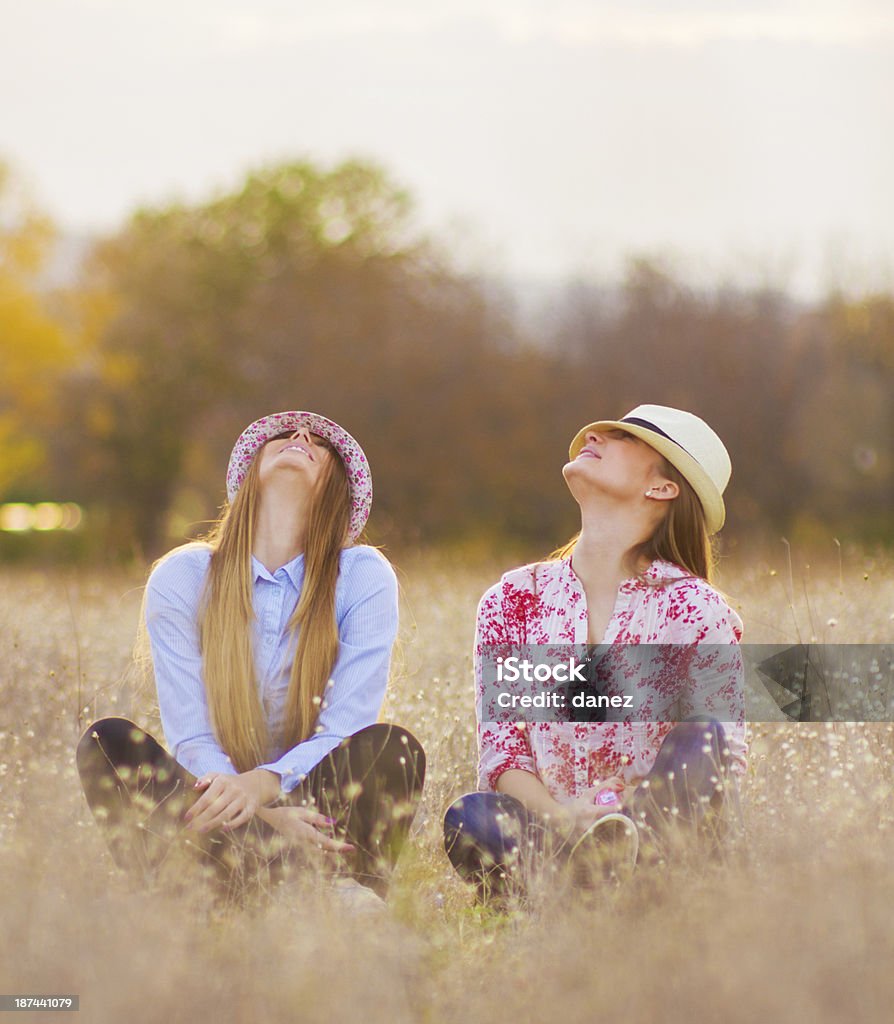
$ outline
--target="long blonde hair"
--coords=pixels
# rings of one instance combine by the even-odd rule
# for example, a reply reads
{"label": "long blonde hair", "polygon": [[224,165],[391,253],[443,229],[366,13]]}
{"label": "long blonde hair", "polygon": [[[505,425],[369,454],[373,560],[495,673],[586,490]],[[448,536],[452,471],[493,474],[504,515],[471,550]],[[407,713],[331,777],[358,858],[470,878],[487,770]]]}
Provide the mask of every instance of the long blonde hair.
{"label": "long blonde hair", "polygon": [[[682,474],[660,454],[659,471],[668,479],[676,483],[679,489],[678,497],[664,503],[668,509],[651,536],[628,552],[626,561],[633,568],[644,559],[668,561],[711,583],[716,565],[716,557],[712,539],[708,532],[703,507],[691,486]],[[548,560],[564,559],[572,554],[580,535],[579,532],[565,544],[550,554]]]}
{"label": "long blonde hair", "polygon": [[238,772],[245,772],[270,759],[273,747],[290,748],[311,736],[338,652],[339,639],[335,613],[335,595],[340,553],[347,543],[351,504],[350,489],[344,465],[335,450],[329,446],[332,456],[316,485],[309,513],[304,554],[304,577],[299,600],[287,628],[298,635],[280,736],[271,735],[259,697],[252,646],[253,608],[251,558],[260,501],[257,456],[240,489],[207,538],[212,554],[199,621],[199,631],[206,695],[216,738]]}

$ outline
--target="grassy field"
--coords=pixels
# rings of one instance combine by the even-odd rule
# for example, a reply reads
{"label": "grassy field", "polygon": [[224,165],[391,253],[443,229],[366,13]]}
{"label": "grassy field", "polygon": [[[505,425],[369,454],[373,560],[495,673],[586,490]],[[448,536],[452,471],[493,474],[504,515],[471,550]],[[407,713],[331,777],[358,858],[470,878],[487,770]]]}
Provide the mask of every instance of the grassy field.
{"label": "grassy field", "polygon": [[[894,994],[894,757],[892,726],[755,724],[750,728],[751,763],[743,794],[752,859],[744,866],[673,867],[584,901],[564,891],[538,900],[528,913],[500,913],[476,907],[442,852],[440,822],[446,804],[474,784],[475,750],[470,651],[477,597],[511,563],[488,556],[415,554],[398,560],[403,591],[402,638],[385,716],[414,730],[428,751],[429,773],[412,846],[401,860],[389,909],[382,917],[347,918],[310,888],[292,887],[249,909],[214,911],[199,891],[191,895],[136,889],[113,867],[81,794],[72,754],[81,729],[96,716],[145,712],[118,683],[127,666],[140,604],[140,576],[72,570],[0,570],[0,895],[0,993],[79,993],[80,1019],[92,1022],[256,1021],[545,1021],[562,1020],[849,1021],[889,1020]],[[894,565],[890,557],[834,548],[812,561],[781,546],[769,555],[724,563],[720,584],[743,615],[749,642],[890,642],[894,633]],[[36,1012],[28,1020],[59,1019]]]}

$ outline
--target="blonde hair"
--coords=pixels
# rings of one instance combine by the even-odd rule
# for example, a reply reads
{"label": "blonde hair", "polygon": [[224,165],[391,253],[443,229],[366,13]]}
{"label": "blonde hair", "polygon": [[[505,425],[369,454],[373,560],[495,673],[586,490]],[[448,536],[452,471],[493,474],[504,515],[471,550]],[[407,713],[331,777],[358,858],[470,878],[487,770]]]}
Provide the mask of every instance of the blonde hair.
{"label": "blonde hair", "polygon": [[308,519],[304,555],[304,577],[299,600],[286,628],[299,636],[292,665],[281,734],[272,737],[259,699],[252,646],[253,618],[251,556],[260,501],[257,457],[253,462],[240,489],[207,540],[213,552],[198,622],[206,694],[215,736],[238,772],[249,771],[270,758],[273,745],[291,749],[312,734],[338,652],[339,637],[335,614],[335,595],[340,553],[347,542],[351,506],[350,489],[344,465],[333,448],[332,455],[315,488]]}
{"label": "blonde hair", "polygon": [[[650,537],[627,552],[626,560],[632,569],[643,559],[669,561],[711,584],[716,564],[716,555],[711,536],[708,532],[703,507],[692,487],[677,468],[660,455],[659,471],[668,479],[677,484],[680,493],[673,500],[665,502],[666,512]],[[547,560],[553,561],[570,557],[581,534],[577,533],[565,544],[551,553]]]}

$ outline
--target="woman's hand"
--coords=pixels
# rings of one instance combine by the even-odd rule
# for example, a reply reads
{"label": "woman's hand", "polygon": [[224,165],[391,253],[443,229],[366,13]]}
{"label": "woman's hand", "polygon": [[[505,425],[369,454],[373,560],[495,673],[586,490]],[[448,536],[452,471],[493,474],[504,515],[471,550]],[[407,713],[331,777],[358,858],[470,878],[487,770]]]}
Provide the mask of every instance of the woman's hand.
{"label": "woman's hand", "polygon": [[[605,809],[602,813],[611,813],[616,810],[622,800],[626,785],[623,779],[619,776],[613,776],[581,792],[578,799],[587,801]],[[597,799],[605,790],[616,795],[617,799],[613,802],[604,803],[600,801],[597,804]]]}
{"label": "woman's hand", "polygon": [[277,798],[280,792],[280,780],[278,775],[265,769],[256,769],[236,775],[210,772],[199,778],[195,784],[197,790],[203,791],[200,797],[184,816],[189,827],[198,832],[203,833],[221,827],[232,829],[248,823],[261,807]]}
{"label": "woman's hand", "polygon": [[[563,805],[567,813],[566,821],[573,838],[579,837],[597,820],[607,814],[617,812],[620,802],[620,797],[626,787],[622,777],[614,776],[584,791],[574,800]],[[603,804],[596,802],[597,795],[605,790],[618,794],[618,802]]]}
{"label": "woman's hand", "polygon": [[595,803],[598,792],[607,789],[619,794],[625,789],[624,780],[618,776],[611,777],[586,790],[574,800],[566,803],[560,803],[553,798],[540,778],[534,774],[523,770],[509,769],[498,777],[496,787],[498,792],[504,793],[517,799],[541,818],[548,821],[569,839],[575,840],[603,815],[617,811],[618,803],[600,804]]}
{"label": "woman's hand", "polygon": [[271,825],[293,844],[305,846],[309,845],[323,851],[346,853],[353,851],[355,847],[349,843],[335,839],[319,830],[326,828],[332,829],[333,820],[307,807],[288,807],[266,808],[257,812],[260,817]]}
{"label": "woman's hand", "polygon": [[584,792],[595,795],[602,791],[607,789],[619,794],[623,791],[626,785],[624,779],[620,776],[613,776],[600,782]]}

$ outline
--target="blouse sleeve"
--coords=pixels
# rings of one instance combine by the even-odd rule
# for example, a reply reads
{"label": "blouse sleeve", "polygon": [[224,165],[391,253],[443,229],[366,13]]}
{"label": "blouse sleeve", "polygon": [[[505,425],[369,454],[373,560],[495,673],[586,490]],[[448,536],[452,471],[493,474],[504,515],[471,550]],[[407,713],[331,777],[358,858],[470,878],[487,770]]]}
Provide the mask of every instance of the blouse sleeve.
{"label": "blouse sleeve", "polygon": [[687,685],[680,696],[680,719],[693,716],[704,716],[720,721],[723,725],[730,758],[730,770],[737,775],[743,775],[747,767],[747,747],[745,739],[744,664],[739,644],[742,636],[742,620],[717,592],[711,589],[700,596],[698,639],[694,646]]}
{"label": "blouse sleeve", "polygon": [[211,723],[206,697],[198,632],[198,613],[209,557],[207,549],[192,548],[176,551],[155,568],[147,583],[145,605],[146,625],[150,642],[162,726],[166,740],[176,761],[197,777],[211,771],[235,774],[235,768],[216,740]]}
{"label": "blouse sleeve", "polygon": [[483,678],[485,672],[494,671],[495,658],[484,656],[484,649],[490,645],[504,643],[507,639],[501,601],[501,589],[499,585],[486,592],[477,610],[474,661],[478,747],[478,789],[486,791],[495,789],[498,778],[507,770],[516,769],[536,774],[535,764],[524,723],[515,724],[482,721],[482,711],[486,692],[493,693],[495,680]]}
{"label": "blouse sleeve", "polygon": [[344,596],[338,618],[339,650],[329,683],[324,694],[314,734],[285,753],[276,760],[259,766],[280,775],[282,791],[288,792],[295,788],[320,761],[345,738],[376,722],[387,685],[391,655],[398,624],[398,591],[395,573],[386,559],[372,548],[355,553],[344,584]]}

